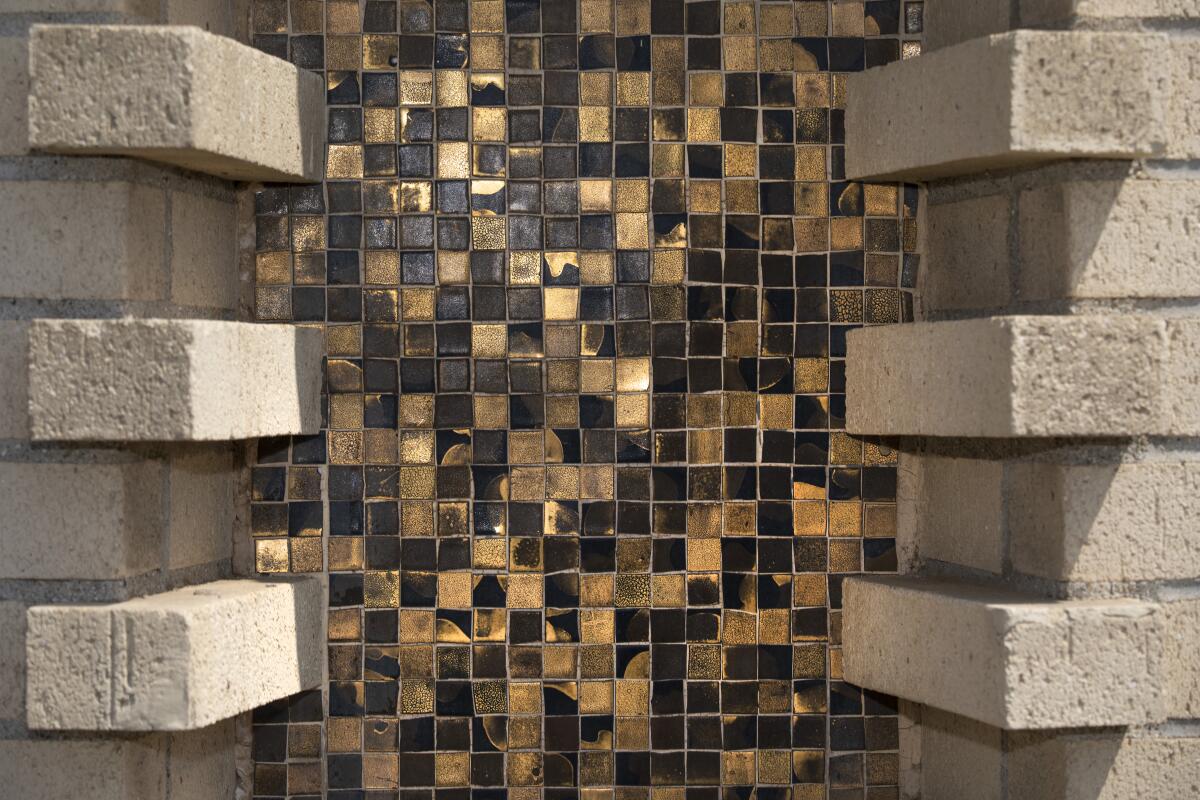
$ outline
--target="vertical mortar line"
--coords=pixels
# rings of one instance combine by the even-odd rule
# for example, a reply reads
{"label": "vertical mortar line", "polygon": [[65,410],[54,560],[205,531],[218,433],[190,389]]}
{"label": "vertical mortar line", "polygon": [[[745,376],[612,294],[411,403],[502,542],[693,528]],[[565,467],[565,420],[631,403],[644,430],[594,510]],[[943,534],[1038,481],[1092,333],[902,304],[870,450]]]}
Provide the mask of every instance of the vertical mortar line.
{"label": "vertical mortar line", "polygon": [[[1009,795],[1008,753],[1011,753],[1012,744],[1010,732],[1002,729],[1000,732],[1000,796],[1001,800],[1010,800]],[[1012,800],[1021,800],[1019,797]]]}
{"label": "vertical mortar line", "polygon": [[174,295],[172,261],[173,263],[173,218],[172,195],[171,187],[169,182],[165,182],[162,188],[163,194],[164,222],[164,262],[163,266],[165,278],[165,296],[161,299],[168,304],[172,302]]}
{"label": "vertical mortar line", "polygon": [[1022,271],[1020,256],[1021,241],[1020,220],[1021,195],[1025,188],[1020,176],[1000,179],[1007,184],[1008,204],[1008,213],[1006,243],[1007,247],[1007,275],[1009,295],[1009,302],[1007,307],[998,310],[1002,313],[1011,312],[1015,306],[1019,307],[1023,300],[1020,294],[1020,275]]}
{"label": "vertical mortar line", "polygon": [[172,500],[171,489],[173,481],[173,468],[174,454],[169,446],[163,456],[163,466],[159,481],[161,494],[160,501],[161,524],[158,526],[161,533],[160,552],[160,566],[159,573],[164,584],[170,584],[170,564],[171,540],[174,533],[172,524]]}
{"label": "vertical mortar line", "polygon": [[109,720],[115,720],[116,716],[118,681],[118,673],[117,664],[118,660],[117,633],[117,621],[115,612],[109,610],[108,614],[109,622],[109,668],[110,672],[109,677],[110,688],[109,701]]}

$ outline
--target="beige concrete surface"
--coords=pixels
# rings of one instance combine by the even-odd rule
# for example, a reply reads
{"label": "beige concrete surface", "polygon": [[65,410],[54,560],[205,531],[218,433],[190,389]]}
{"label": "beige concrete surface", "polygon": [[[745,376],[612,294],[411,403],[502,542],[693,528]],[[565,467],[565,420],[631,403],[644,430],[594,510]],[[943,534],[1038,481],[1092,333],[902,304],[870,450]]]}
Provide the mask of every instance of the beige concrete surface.
{"label": "beige concrete surface", "polygon": [[32,730],[159,731],[195,729],[318,685],[323,676],[323,588],[317,579],[306,577],[275,581],[227,580],[194,586],[111,605],[69,605],[35,606],[28,609],[26,643],[27,723]]}
{"label": "beige concrete surface", "polygon": [[8,796],[25,800],[58,800],[80,796],[93,800],[223,800],[234,797],[236,779],[235,734],[231,719],[197,731],[127,737],[20,740],[0,740],[0,782]]}
{"label": "beige concrete surface", "polygon": [[1166,319],[1130,314],[1064,316],[1008,316],[858,329],[848,335],[847,382],[847,430],[856,434],[990,437],[1188,435],[1200,432],[1200,395],[1192,390],[1200,375],[1200,323],[1189,319]]}
{"label": "beige concrete surface", "polygon": [[185,26],[36,25],[30,35],[29,141],[33,147],[55,153],[133,155],[235,180],[314,181],[320,179],[324,120],[324,83],[318,76],[228,38]]}
{"label": "beige concrete surface", "polygon": [[897,546],[903,564],[919,559],[929,559],[957,564],[998,574],[1003,570],[1005,552],[1003,535],[1005,522],[1004,513],[1003,463],[969,459],[926,456],[900,453],[897,476]]}
{"label": "beige concrete surface", "polygon": [[1200,573],[1200,542],[1195,535],[1195,521],[1200,513],[1200,462],[1156,461],[1146,463],[1092,464],[1017,463],[1006,466],[1007,483],[1004,504],[1008,512],[1011,564],[1016,571],[1045,578],[1081,582],[1190,580]]}
{"label": "beige concrete surface", "polygon": [[[205,179],[193,179],[143,164],[122,170],[121,159],[89,159],[77,169],[78,179],[0,180],[0,255],[6,266],[0,273],[0,296],[31,299],[74,300],[169,301],[185,306],[227,311],[237,309],[239,279],[236,262],[237,232],[234,199],[206,193]],[[159,186],[154,186],[153,173],[159,173]],[[94,168],[105,174],[97,179]]]}
{"label": "beige concrete surface", "polygon": [[18,601],[0,601],[0,673],[4,678],[0,683],[0,720],[16,720],[24,717],[24,679],[25,623],[26,605]]}
{"label": "beige concrete surface", "polygon": [[217,445],[177,448],[170,457],[169,518],[170,539],[166,567],[171,570],[229,560],[232,556],[232,544],[235,533],[235,500],[241,475],[239,471],[240,461],[233,449]]}
{"label": "beige concrete surface", "polygon": [[1200,297],[1200,278],[1193,266],[1200,257],[1200,241],[1190,233],[1200,225],[1200,181],[1183,172],[1152,174],[1134,167],[1124,173],[1092,163],[1074,166],[1062,164],[1003,177],[983,176],[948,189],[931,191],[926,209],[927,231],[918,288],[922,306],[928,313],[1001,308],[1009,304],[1086,299]]}
{"label": "beige concrete surface", "polygon": [[1000,308],[1012,301],[1009,229],[1010,202],[1008,196],[995,194],[942,203],[928,202],[925,207],[925,240],[922,255],[922,268],[918,274],[921,307],[930,312],[966,308]]}
{"label": "beige concrete surface", "polygon": [[237,218],[235,205],[201,195],[172,190],[170,194],[171,212],[170,240],[171,244],[170,272],[171,276],[170,301],[178,305],[208,308],[236,309],[238,305],[239,279],[237,268]]}
{"label": "beige concrete surface", "polygon": [[0,258],[6,266],[0,277],[0,295],[13,297],[152,300],[163,296],[167,283],[163,257],[166,250],[166,220],[162,192],[143,185],[118,181],[88,182],[31,180],[0,183]]}
{"label": "beige concrete surface", "polygon": [[181,441],[233,440],[261,436],[317,432],[320,424],[319,400],[323,341],[319,330],[291,326],[199,320],[35,320],[30,326],[29,412],[34,440]]}
{"label": "beige concrete surface", "polygon": [[936,707],[1008,730],[1089,727],[1140,724],[1164,720],[1167,714],[1166,681],[1159,643],[1166,627],[1157,605],[1133,600],[1050,601],[968,583],[912,577],[852,577],[845,581],[842,618],[844,675],[851,683]]}
{"label": "beige concrete surface", "polygon": [[1166,668],[1171,717],[1181,719],[1200,719],[1200,655],[1200,598],[1182,598],[1161,604],[1166,617],[1166,629],[1162,644]]}
{"label": "beige concrete surface", "polygon": [[1162,57],[1167,43],[1166,36],[1147,34],[1017,31],[969,41],[850,76],[847,83],[846,137],[846,173],[851,179],[928,180],[1066,158],[1103,158],[1134,159],[1166,152],[1165,88],[1168,70]]}
{"label": "beige concrete surface", "polygon": [[930,0],[924,7],[925,48],[929,50],[945,47],[982,36],[1020,28],[1071,28],[1123,21],[1136,25],[1143,19],[1166,23],[1172,20],[1184,21],[1200,17],[1200,8],[1194,0]]}
{"label": "beige concrete surface", "polygon": [[23,155],[28,149],[27,99],[29,82],[28,71],[27,39],[22,36],[0,37],[0,66],[7,79],[0,83],[0,100],[6,112],[0,116],[0,155]]}
{"label": "beige concrete surface", "polygon": [[1166,733],[1148,727],[1091,731],[1008,732],[927,706],[918,708],[919,724],[901,729],[901,748],[916,740],[922,755],[915,783],[903,797],[924,800],[1138,800],[1145,798],[1191,798],[1200,793],[1200,738]]}
{"label": "beige concrete surface", "polygon": [[1200,181],[1189,179],[1157,179],[1136,177],[1121,181],[1071,181],[1026,191],[1019,194],[1020,280],[1017,287],[1023,299],[1154,297],[1200,296],[1200,277],[1194,267],[1200,256],[1200,244],[1192,233],[1200,222]]}
{"label": "beige concrete surface", "polygon": [[155,18],[159,10],[159,3],[155,0],[5,0],[4,12],[28,13],[33,12],[61,14],[100,12],[132,14],[149,19]]}
{"label": "beige concrete surface", "polygon": [[131,459],[112,463],[72,463],[0,461],[0,506],[4,511],[0,526],[0,578],[57,580],[76,579],[111,580],[139,575],[161,567],[162,538],[166,533],[163,492],[166,486],[166,467],[161,460]]}
{"label": "beige concrete surface", "polygon": [[27,321],[0,321],[0,374],[5,378],[0,383],[0,438],[24,439],[29,437],[27,370]]}
{"label": "beige concrete surface", "polygon": [[15,460],[0,461],[0,507],[5,510],[0,526],[0,578],[51,580],[122,580],[153,572],[224,563],[231,559],[240,459],[231,447],[221,443],[172,448],[168,454],[116,453],[107,461],[96,460],[94,452],[75,461]]}
{"label": "beige concrete surface", "polygon": [[926,559],[1000,573],[1007,557],[1013,571],[1058,582],[1097,583],[1190,580],[1200,573],[1200,540],[1194,534],[1194,521],[1200,513],[1200,463],[1159,457],[1147,462],[1072,463],[1064,460],[965,458],[902,452],[898,472],[897,545],[910,561]]}

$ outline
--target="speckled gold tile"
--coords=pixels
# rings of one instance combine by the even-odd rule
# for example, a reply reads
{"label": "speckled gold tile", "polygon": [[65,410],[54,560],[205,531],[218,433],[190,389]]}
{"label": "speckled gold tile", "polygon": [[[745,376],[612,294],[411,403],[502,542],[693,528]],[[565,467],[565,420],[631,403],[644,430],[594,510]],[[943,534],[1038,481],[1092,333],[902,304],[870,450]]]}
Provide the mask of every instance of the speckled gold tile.
{"label": "speckled gold tile", "polygon": [[[894,443],[848,437],[840,420],[842,367],[824,355],[838,327],[909,320],[917,238],[915,192],[894,184],[848,184],[834,177],[842,168],[837,131],[849,73],[918,51],[915,3],[897,3],[899,34],[883,33],[893,8],[857,0],[729,1],[709,6],[640,0],[581,0],[577,3],[259,0],[250,14],[256,43],[327,75],[330,111],[324,187],[261,187],[256,195],[255,309],[259,319],[321,326],[327,355],[322,435],[260,445],[251,501],[256,567],[265,574],[329,571],[329,683],[305,700],[333,716],[255,723],[255,729],[287,725],[288,756],[263,762],[292,796],[320,794],[324,785],[358,793],[496,788],[519,800],[567,790],[584,800],[683,800],[696,787],[767,786],[801,800],[894,791],[898,772],[894,751],[831,750],[765,735],[753,716],[812,715],[822,730],[841,676],[840,613],[830,613],[828,576],[889,569],[897,516],[884,471],[897,467]],[[723,735],[756,729],[760,737],[697,762],[687,750],[701,694],[712,691]],[[663,626],[677,627],[679,641],[661,641]],[[662,693],[688,680],[677,701]],[[563,109],[545,129],[546,107]],[[404,739],[428,723],[429,738]]]}

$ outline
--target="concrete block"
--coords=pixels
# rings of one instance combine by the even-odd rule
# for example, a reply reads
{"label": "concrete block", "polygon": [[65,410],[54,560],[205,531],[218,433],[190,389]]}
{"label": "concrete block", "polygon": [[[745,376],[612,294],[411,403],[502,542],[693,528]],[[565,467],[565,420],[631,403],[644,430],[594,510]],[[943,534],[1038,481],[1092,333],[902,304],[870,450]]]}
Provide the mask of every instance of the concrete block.
{"label": "concrete block", "polygon": [[27,39],[22,36],[0,37],[0,67],[6,79],[0,84],[0,102],[7,111],[0,117],[0,155],[20,155],[28,151],[28,125],[26,109],[29,83],[28,68]]}
{"label": "concrete block", "polygon": [[172,570],[230,560],[240,465],[239,453],[224,444],[175,448],[170,453],[140,454],[113,451],[93,452],[73,462],[0,460],[0,507],[6,511],[0,526],[0,578],[55,580],[120,580],[164,569]]}
{"label": "concrete block", "polygon": [[172,800],[208,800],[238,797],[237,766],[244,766],[245,752],[238,745],[235,719],[228,719],[196,731],[184,731],[158,735],[167,737],[170,743],[167,758],[167,799]]}
{"label": "concrete block", "polygon": [[315,181],[321,178],[321,144],[324,139],[324,86],[320,77],[235,41],[186,26],[35,25],[30,36],[29,138],[32,147],[53,152],[137,156],[235,180],[260,181]]}
{"label": "concrete block", "polygon": [[202,195],[171,191],[171,253],[170,268],[171,280],[170,301],[178,305],[206,308],[236,309],[238,304],[239,284],[236,237],[238,223],[235,204]]}
{"label": "concrete block", "polygon": [[1200,375],[1200,324],[1185,319],[1167,320],[1142,316],[1116,314],[1099,316],[1014,316],[862,328],[848,335],[847,386],[847,430],[856,434],[986,437],[1083,436],[1123,436],[1147,434],[1191,434],[1200,429],[1200,396],[1193,388]]}
{"label": "concrete block", "polygon": [[0,526],[0,578],[59,580],[74,579],[115,580],[142,574],[162,566],[162,538],[166,528],[164,494],[167,484],[166,465],[158,460],[129,458],[111,463],[0,462],[0,507],[5,510]]}
{"label": "concrete block", "polygon": [[1200,296],[1200,278],[1192,266],[1200,257],[1200,245],[1191,233],[1200,223],[1200,181],[1167,172],[1151,175],[1137,168],[1092,163],[1066,163],[1009,175],[936,187],[928,193],[926,246],[918,288],[926,313],[1003,308],[1009,304],[1081,299],[1151,298]]}
{"label": "concrete block", "polygon": [[0,296],[17,298],[99,300],[169,301],[193,308],[236,310],[239,286],[236,258],[237,239],[236,208],[232,192],[214,191],[209,178],[192,177],[123,159],[82,159],[48,170],[42,169],[44,159],[28,159],[31,180],[0,180],[0,255],[6,266],[0,273]]}
{"label": "concrete block", "polygon": [[23,321],[0,321],[0,374],[5,377],[0,383],[0,438],[24,439],[29,437],[28,406],[28,387],[26,363],[27,357],[27,335],[28,323]]}
{"label": "concrete block", "polygon": [[5,0],[4,11],[12,13],[73,14],[96,12],[121,15],[130,15],[136,18],[149,20],[157,18],[159,11],[159,0]]}
{"label": "concrete block", "polygon": [[1001,573],[1007,544],[1009,564],[1018,573],[1055,581],[1089,583],[1186,580],[1200,574],[1200,543],[1194,535],[1194,520],[1200,512],[1200,462],[1158,460],[1134,463],[1098,459],[1093,463],[1025,458],[959,458],[907,451],[900,456],[898,476],[897,540],[908,564],[931,560]]}
{"label": "concrete block", "polygon": [[172,454],[170,463],[169,512],[169,539],[167,568],[171,570],[229,560],[232,556],[232,544],[235,527],[235,500],[239,478],[240,461],[233,449],[217,446],[186,448]]}
{"label": "concrete block", "polygon": [[[1189,160],[1200,158],[1200,56],[1192,36],[1173,36],[1169,39],[1164,59],[1169,66],[1170,84],[1165,90],[1167,123],[1167,139],[1166,158]],[[1193,17],[1200,15],[1193,9]]]}
{"label": "concrete block", "polygon": [[245,43],[249,42],[250,0],[165,0],[158,19],[169,25],[194,26],[213,33]]}
{"label": "concrete block", "polygon": [[1200,295],[1200,278],[1193,267],[1200,257],[1200,246],[1192,232],[1200,222],[1200,181],[1129,178],[1125,180],[1070,181],[1029,189],[1019,194],[1019,290],[1022,300],[1195,296]]}
{"label": "concrete block", "polygon": [[235,797],[236,773],[235,735],[233,721],[227,720],[201,730],[123,738],[0,740],[0,780],[8,796],[25,800],[59,800],[84,793],[88,800],[120,800],[166,798],[174,800],[206,800]]}
{"label": "concrete block", "polygon": [[0,256],[6,268],[0,274],[0,295],[25,298],[154,300],[164,295],[167,283],[164,261],[167,243],[165,207],[162,191],[128,181],[5,181],[0,186]]}
{"label": "concrete block", "polygon": [[24,698],[25,604],[20,602],[7,601],[0,603],[0,675],[5,675],[4,680],[0,682],[0,720],[18,720],[23,716]]}
{"label": "concrete block", "polygon": [[1151,797],[1174,798],[1193,797],[1200,793],[1200,739],[1189,736],[1183,737],[1156,735],[1152,732],[1136,731],[1123,737],[1120,732],[1062,734],[1055,736],[1022,734],[1014,738],[1008,761],[1008,797],[1012,800],[1129,800]]}
{"label": "concrete block", "polygon": [[974,800],[1005,800],[1003,731],[998,728],[928,706],[920,706],[919,724],[907,730],[901,729],[901,748],[905,747],[907,738],[918,738],[921,757],[919,776],[919,789],[913,796],[925,800],[949,800],[968,797]]}
{"label": "concrete block", "polygon": [[936,707],[1008,730],[1116,726],[1160,721],[1166,718],[1165,677],[1160,642],[1166,625],[1156,605],[1133,600],[1047,601],[978,585],[908,577],[850,578],[844,584],[843,617],[843,667],[848,682]]}
{"label": "concrete block", "polygon": [[972,39],[1019,28],[1068,28],[1123,19],[1133,21],[1187,20],[1200,17],[1200,6],[1193,0],[937,0],[926,4],[924,12],[925,50],[934,50]]}
{"label": "concrete block", "polygon": [[199,320],[52,320],[36,320],[30,325],[29,407],[32,435],[35,440],[180,441],[227,440],[286,434],[314,433],[319,430],[322,338],[319,330],[290,326]]}
{"label": "concrete block", "polygon": [[1003,571],[1004,557],[1003,523],[1004,519],[1003,463],[989,461],[917,455],[904,452],[899,456],[897,496],[897,545],[907,563],[928,559],[962,565],[998,574]]}
{"label": "concrete block", "polygon": [[34,606],[27,611],[27,725],[34,730],[159,731],[195,729],[318,685],[323,677],[323,589],[316,578],[268,581],[223,580],[110,605],[74,605]]}
{"label": "concrete block", "polygon": [[1012,300],[1010,271],[1009,228],[1010,205],[1008,196],[995,194],[938,204],[928,203],[925,208],[926,232],[922,269],[919,274],[921,305],[929,312],[965,308],[1002,308]]}
{"label": "concrete block", "polygon": [[1189,320],[1169,320],[1165,325],[1169,346],[1165,372],[1167,378],[1161,386],[1162,402],[1166,418],[1164,428],[1168,433],[1189,433],[1195,430],[1200,419],[1200,394],[1197,390],[1197,366],[1200,362],[1200,324]]}
{"label": "concrete block", "polygon": [[1200,5],[1194,0],[1017,0],[1021,26],[1039,26],[1077,24],[1093,21],[1125,19],[1133,21],[1144,20],[1195,19],[1200,17]]}
{"label": "concrete block", "polygon": [[922,52],[928,52],[975,39],[1012,30],[1021,27],[1015,23],[1015,0],[933,0],[924,6],[923,15],[924,39]]}
{"label": "concrete block", "polygon": [[1200,652],[1200,598],[1183,598],[1169,602],[1163,602],[1162,607],[1166,621],[1166,632],[1163,644],[1171,718],[1200,719]]}
{"label": "concrete block", "polygon": [[1101,731],[1008,732],[927,706],[920,708],[920,723],[910,730],[901,729],[901,748],[907,739],[918,738],[921,751],[920,786],[912,796],[932,800],[954,800],[969,797],[973,800],[1136,800],[1147,797],[1179,798],[1196,796],[1200,789],[1200,739],[1190,736],[1173,736],[1151,728]]}
{"label": "concrete block", "polygon": [[857,180],[928,180],[1067,158],[1135,159],[1164,153],[1166,129],[1164,105],[1167,76],[1162,57],[1167,41],[1164,35],[1033,31],[1016,31],[970,41],[850,76],[847,86],[846,141],[847,176]]}
{"label": "concrete block", "polygon": [[1006,466],[1006,492],[1002,501],[1008,515],[1010,557],[1013,570],[1054,580],[1086,582],[1176,580],[1191,579],[1200,573],[1200,542],[1195,538],[1195,520],[1200,510],[1200,463],[1159,461],[1143,463],[1058,464],[1023,461]]}

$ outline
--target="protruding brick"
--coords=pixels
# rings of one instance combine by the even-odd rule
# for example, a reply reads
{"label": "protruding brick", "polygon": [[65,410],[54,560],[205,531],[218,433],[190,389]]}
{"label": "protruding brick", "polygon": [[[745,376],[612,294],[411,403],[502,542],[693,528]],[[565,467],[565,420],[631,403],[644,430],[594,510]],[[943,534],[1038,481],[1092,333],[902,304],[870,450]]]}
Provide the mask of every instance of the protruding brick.
{"label": "protruding brick", "polygon": [[24,800],[59,800],[84,793],[88,800],[123,800],[161,798],[176,800],[208,800],[234,797],[237,768],[234,725],[230,719],[200,730],[130,737],[0,740],[0,782],[7,796]]}
{"label": "protruding brick", "polygon": [[1160,721],[1166,718],[1165,678],[1159,643],[1166,627],[1157,605],[1132,600],[1048,601],[972,584],[907,577],[849,578],[844,584],[843,619],[844,677],[854,684],[936,707],[1009,730],[1128,725]]}
{"label": "protruding brick", "polygon": [[31,31],[29,120],[30,146],[57,153],[134,155],[236,180],[314,181],[320,178],[324,120],[324,82],[316,75],[230,39],[187,26],[36,25]]}
{"label": "protruding brick", "polygon": [[926,180],[1065,158],[1102,158],[1135,159],[1164,152],[1166,129],[1162,94],[1168,70],[1164,64],[1165,36],[1151,34],[1015,31],[967,42],[851,76],[847,84],[846,141],[847,176],[853,179]]}
{"label": "protruding brick", "polygon": [[228,440],[273,435],[313,433],[319,429],[322,336],[317,329],[246,323],[188,320],[62,320],[35,320],[30,327],[29,406],[32,435],[37,440],[174,441]]}
{"label": "protruding brick", "polygon": [[1200,462],[1157,459],[1139,462],[1121,461],[1117,454],[1087,462],[1079,452],[1074,461],[1047,455],[1001,458],[961,458],[903,452],[900,456],[897,547],[915,559],[938,561],[1001,573],[1006,555],[1013,571],[1058,582],[1100,583],[1190,579],[1200,573],[1200,543],[1194,535],[1194,521],[1200,512]]}
{"label": "protruding brick", "polygon": [[847,369],[847,430],[854,434],[987,437],[1082,436],[1124,436],[1146,434],[1190,435],[1200,431],[1200,398],[1193,389],[1200,376],[1200,324],[1189,320],[1115,314],[1090,316],[1017,316],[864,328],[849,333]]}
{"label": "protruding brick", "polygon": [[194,586],[111,605],[70,605],[36,606],[28,609],[26,634],[27,724],[34,729],[101,731],[159,731],[196,729],[320,684],[323,669],[322,588],[315,578],[299,578],[286,581],[229,580]]}

